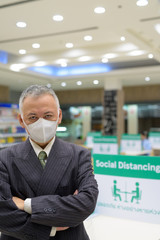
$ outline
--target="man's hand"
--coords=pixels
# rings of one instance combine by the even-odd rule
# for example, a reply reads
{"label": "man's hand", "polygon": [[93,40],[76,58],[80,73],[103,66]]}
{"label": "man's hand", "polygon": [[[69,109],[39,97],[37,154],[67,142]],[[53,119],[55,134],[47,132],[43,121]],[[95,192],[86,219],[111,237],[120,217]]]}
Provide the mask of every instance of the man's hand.
{"label": "man's hand", "polygon": [[70,227],[56,227],[56,231],[63,231],[69,228]]}
{"label": "man's hand", "polygon": [[21,199],[17,197],[12,197],[13,202],[14,202],[19,209],[24,211],[24,200]]}

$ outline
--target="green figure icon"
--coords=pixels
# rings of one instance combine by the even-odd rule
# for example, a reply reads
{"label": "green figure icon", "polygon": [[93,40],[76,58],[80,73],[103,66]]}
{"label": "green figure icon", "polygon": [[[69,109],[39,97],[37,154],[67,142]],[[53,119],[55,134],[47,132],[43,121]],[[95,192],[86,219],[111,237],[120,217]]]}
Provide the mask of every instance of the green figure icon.
{"label": "green figure icon", "polygon": [[108,146],[106,150],[108,152],[110,152],[110,146]]}
{"label": "green figure icon", "polygon": [[103,152],[104,150],[102,145],[100,145],[100,152]]}
{"label": "green figure icon", "polygon": [[138,200],[140,200],[141,196],[140,197],[139,183],[137,181],[135,184],[136,186],[136,190],[132,191],[132,194],[136,194],[132,196],[131,202],[133,202],[134,199],[138,201],[136,202],[139,203]]}
{"label": "green figure icon", "polygon": [[117,188],[117,182],[118,181],[114,180],[113,192],[113,196],[116,198],[114,199],[116,202],[117,198],[118,197],[121,202],[121,195],[117,192],[120,192],[120,189]]}

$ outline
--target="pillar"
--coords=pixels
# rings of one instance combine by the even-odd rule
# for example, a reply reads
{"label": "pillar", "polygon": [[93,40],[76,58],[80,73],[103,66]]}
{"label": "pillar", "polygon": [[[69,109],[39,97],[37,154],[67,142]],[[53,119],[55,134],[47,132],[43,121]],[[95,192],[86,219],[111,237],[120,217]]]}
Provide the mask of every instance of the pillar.
{"label": "pillar", "polygon": [[103,103],[104,107],[103,122],[103,134],[106,135],[113,135],[117,136],[118,140],[119,145],[120,144],[121,134],[125,133],[124,132],[124,113],[123,109],[124,101],[124,93],[122,87],[122,85],[120,79],[114,78],[106,78],[104,82],[104,99]]}

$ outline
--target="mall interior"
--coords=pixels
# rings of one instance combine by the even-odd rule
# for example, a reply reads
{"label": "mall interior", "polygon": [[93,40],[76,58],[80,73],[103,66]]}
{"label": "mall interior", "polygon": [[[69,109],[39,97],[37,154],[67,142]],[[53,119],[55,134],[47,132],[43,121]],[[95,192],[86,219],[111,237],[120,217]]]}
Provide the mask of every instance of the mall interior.
{"label": "mall interior", "polygon": [[[26,140],[27,134],[18,122],[19,104],[19,98],[23,90],[32,85],[43,85],[53,89],[58,97],[63,116],[61,124],[58,126],[56,136],[66,141],[71,142],[91,150],[93,168],[99,188],[99,194],[95,211],[84,222],[90,240],[113,240],[117,239],[124,240],[133,239],[160,240],[160,204],[160,195],[157,190],[159,186],[160,152],[160,43],[159,39],[160,29],[160,0],[134,0],[129,2],[125,0],[116,0],[112,1],[100,0],[75,1],[71,0],[0,0],[0,125],[0,150],[4,149]],[[145,132],[145,140],[142,138]]]}

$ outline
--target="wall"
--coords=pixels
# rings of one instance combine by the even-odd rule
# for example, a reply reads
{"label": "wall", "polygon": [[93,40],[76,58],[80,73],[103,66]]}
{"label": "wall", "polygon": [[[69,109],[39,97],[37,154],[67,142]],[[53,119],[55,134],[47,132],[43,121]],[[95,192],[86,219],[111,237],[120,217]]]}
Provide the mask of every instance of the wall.
{"label": "wall", "polygon": [[124,95],[125,103],[134,102],[132,103],[141,102],[158,101],[160,101],[160,83],[159,85],[155,85],[139,86],[125,87],[123,88],[124,92]]}
{"label": "wall", "polygon": [[[60,103],[61,105],[66,104],[81,104],[83,105],[87,103],[88,104],[103,104],[104,90],[103,88],[97,88],[99,89],[72,90],[66,91],[68,90],[62,91],[56,91],[57,96],[59,97]],[[133,103],[140,102],[159,101],[160,103],[160,83],[159,85],[137,86],[123,87],[124,95],[124,103],[129,103],[129,102]],[[10,91],[10,97],[9,101],[12,103],[18,103],[19,95],[20,97],[20,92]],[[3,99],[8,99],[8,90],[4,89],[4,87],[0,86],[0,95],[1,97],[0,101],[4,101],[5,100],[1,100],[3,96]]]}
{"label": "wall", "polygon": [[4,103],[5,101],[5,103],[8,102],[9,102],[9,88],[5,86],[0,85],[0,102]]}

